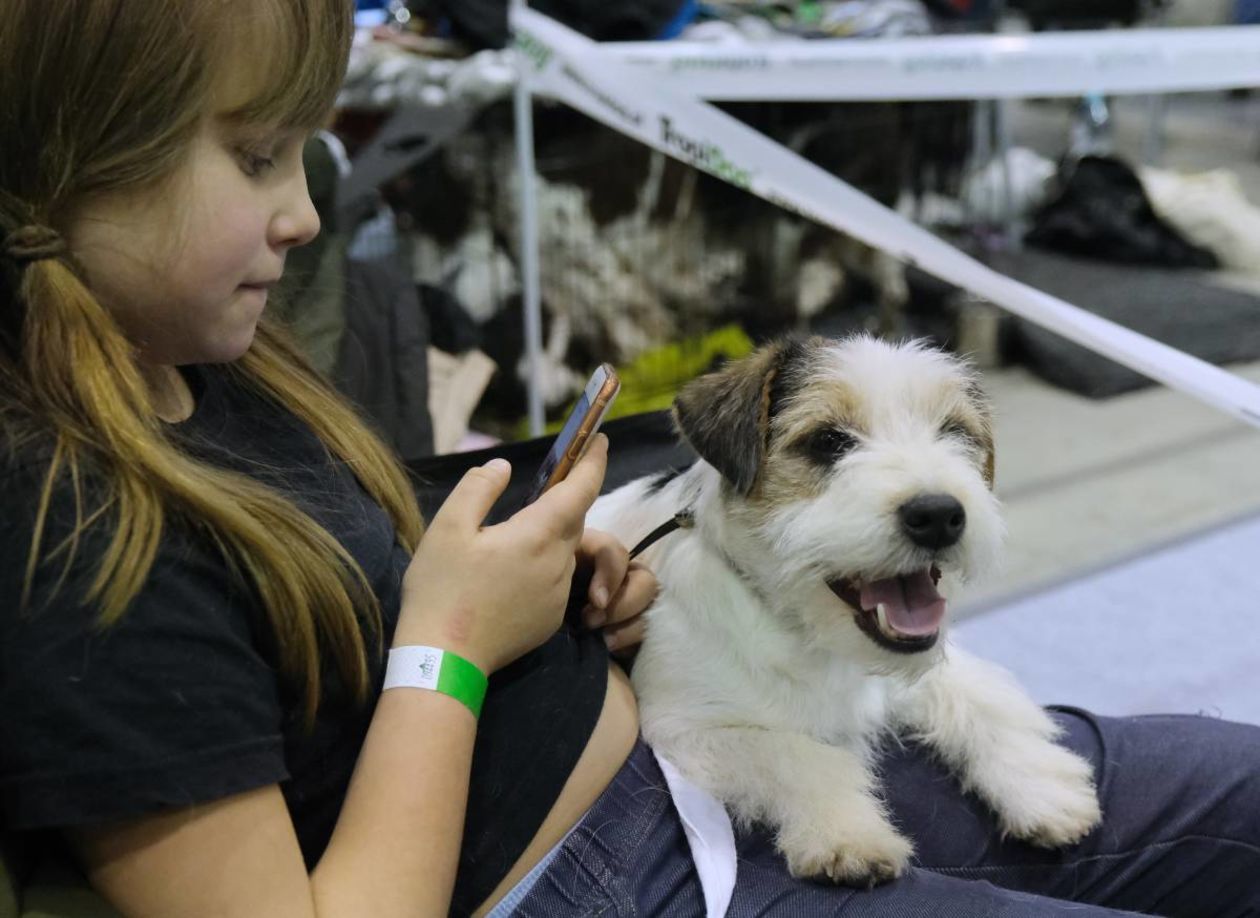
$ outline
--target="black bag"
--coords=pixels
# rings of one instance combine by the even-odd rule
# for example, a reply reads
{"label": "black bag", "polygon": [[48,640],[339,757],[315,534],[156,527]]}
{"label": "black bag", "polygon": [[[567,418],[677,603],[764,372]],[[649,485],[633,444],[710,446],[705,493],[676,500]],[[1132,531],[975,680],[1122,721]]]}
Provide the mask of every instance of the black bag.
{"label": "black bag", "polygon": [[[551,435],[523,441],[501,444],[481,450],[432,456],[407,462],[425,520],[432,519],[441,503],[468,470],[497,457],[508,459],[513,465],[512,480],[487,517],[487,523],[501,522],[517,510],[528,491],[534,471],[542,464],[554,440]],[[622,417],[606,422],[601,429],[610,438],[609,462],[601,493],[607,493],[641,476],[687,467],[696,460],[695,452],[676,434],[669,411],[656,411]]]}
{"label": "black bag", "polygon": [[[567,25],[577,31],[597,41],[623,41],[650,40],[656,38],[681,10],[684,0],[624,0],[617,2],[602,0],[534,0],[529,7]],[[436,0],[437,5],[449,19],[456,35],[476,48],[501,48],[506,45],[509,33],[507,12],[509,0]]]}
{"label": "black bag", "polygon": [[1045,29],[1093,29],[1116,23],[1133,26],[1142,11],[1141,0],[1010,0],[1010,8],[1024,12],[1032,28],[1037,31]]}
{"label": "black bag", "polygon": [[1138,176],[1127,164],[1113,157],[1090,155],[1067,165],[1060,176],[1061,189],[1058,195],[1039,210],[1025,239],[1031,245],[1058,252],[1118,263],[1144,264],[1168,267],[1211,269],[1219,266],[1214,254],[1189,242],[1155,213]]}

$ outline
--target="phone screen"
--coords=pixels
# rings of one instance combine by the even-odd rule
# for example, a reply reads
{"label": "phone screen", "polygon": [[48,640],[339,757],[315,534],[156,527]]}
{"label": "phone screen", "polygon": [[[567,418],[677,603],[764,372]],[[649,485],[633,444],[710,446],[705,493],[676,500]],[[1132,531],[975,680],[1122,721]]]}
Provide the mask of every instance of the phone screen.
{"label": "phone screen", "polygon": [[613,375],[608,367],[601,367],[595,371],[553,443],[530,485],[525,502],[530,503],[543,493],[557,468],[566,457],[567,452],[594,408],[599,414],[590,428],[587,438],[594,435],[615,394],[605,394],[605,400],[602,405],[595,406],[608,381]]}

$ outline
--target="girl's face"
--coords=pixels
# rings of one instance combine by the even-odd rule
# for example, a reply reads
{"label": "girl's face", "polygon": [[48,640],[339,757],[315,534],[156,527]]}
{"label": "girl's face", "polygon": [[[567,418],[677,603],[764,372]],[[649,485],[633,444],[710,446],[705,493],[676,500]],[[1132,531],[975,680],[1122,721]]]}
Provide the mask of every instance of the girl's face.
{"label": "girl's face", "polygon": [[158,192],[120,194],[97,199],[80,210],[70,229],[70,246],[88,274],[92,288],[115,317],[144,362],[155,366],[229,362],[241,356],[250,346],[270,288],[280,278],[288,249],[309,242],[318,232],[320,222],[308,195],[302,160],[303,133],[244,128],[216,115],[205,119],[181,170]]}

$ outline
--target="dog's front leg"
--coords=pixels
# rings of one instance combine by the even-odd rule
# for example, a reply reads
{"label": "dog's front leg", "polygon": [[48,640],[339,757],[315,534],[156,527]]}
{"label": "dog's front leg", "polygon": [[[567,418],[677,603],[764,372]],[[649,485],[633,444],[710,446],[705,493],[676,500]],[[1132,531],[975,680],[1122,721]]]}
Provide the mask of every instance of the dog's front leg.
{"label": "dog's front leg", "polygon": [[1061,847],[1078,841],[1100,822],[1101,816],[1090,763],[1053,741],[1060,731],[1044,710],[1032,701],[1006,670],[951,647],[944,661],[915,683],[896,709],[896,717],[918,739],[936,751],[959,776],[965,788],[977,794],[997,813],[1003,833],[1043,847]]}
{"label": "dog's front leg", "polygon": [[912,844],[891,826],[882,803],[875,795],[872,776],[861,756],[845,747],[827,744],[799,734],[754,727],[702,728],[660,746],[664,754],[690,779],[724,802],[740,824],[763,823],[776,830],[776,843],[794,876],[829,879],[845,885],[870,886],[901,875],[912,852]]}

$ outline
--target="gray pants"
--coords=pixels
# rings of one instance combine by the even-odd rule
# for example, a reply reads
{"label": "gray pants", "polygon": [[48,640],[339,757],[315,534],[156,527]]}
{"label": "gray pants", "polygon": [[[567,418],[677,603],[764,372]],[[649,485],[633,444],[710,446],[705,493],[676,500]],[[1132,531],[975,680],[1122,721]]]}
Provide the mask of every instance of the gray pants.
{"label": "gray pants", "polygon": [[[1195,716],[1100,717],[1076,709],[1055,709],[1054,716],[1067,730],[1061,742],[1093,761],[1104,815],[1103,825],[1071,849],[1051,852],[999,838],[992,815],[915,746],[888,751],[880,769],[894,821],[916,844],[915,864],[901,879],[872,890],[855,890],[792,879],[766,833],[737,834],[739,866],[729,918],[760,916],[841,916],[845,918],[988,918],[992,916],[1096,916],[1138,913],[1172,916],[1260,916],[1260,728]],[[579,916],[704,916],[703,899],[682,827],[652,753],[641,742],[615,779],[562,846],[515,914],[552,918]]]}

